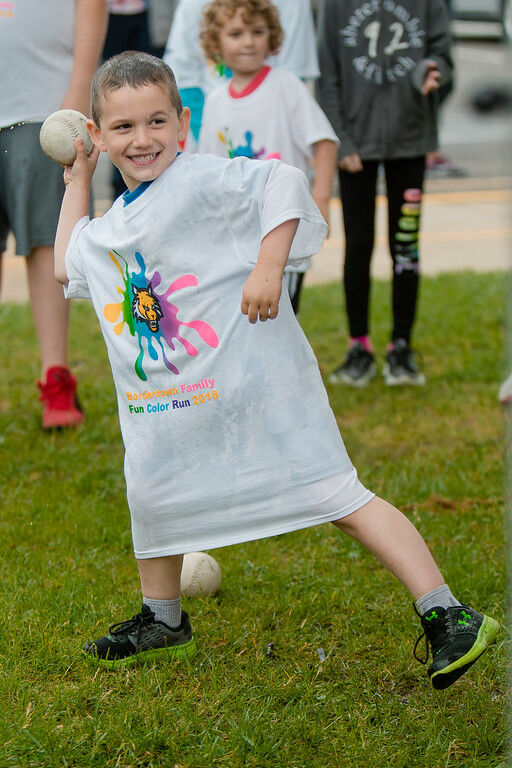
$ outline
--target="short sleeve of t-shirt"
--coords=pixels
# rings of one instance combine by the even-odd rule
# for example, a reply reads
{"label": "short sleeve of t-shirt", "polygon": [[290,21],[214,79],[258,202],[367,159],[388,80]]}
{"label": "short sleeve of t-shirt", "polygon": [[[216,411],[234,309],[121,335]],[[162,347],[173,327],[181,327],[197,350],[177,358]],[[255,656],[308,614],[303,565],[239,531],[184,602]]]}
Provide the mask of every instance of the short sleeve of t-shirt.
{"label": "short sleeve of t-shirt", "polygon": [[86,237],[86,227],[90,224],[90,220],[88,216],[83,216],[76,224],[72,232],[65,256],[65,267],[68,280],[68,285],[64,287],[65,298],[91,298],[86,274],[83,253]]}
{"label": "short sleeve of t-shirt", "polygon": [[338,144],[338,139],[329,121],[321,108],[310,92],[305,84],[291,73],[285,72],[280,72],[283,82],[283,96],[288,94],[290,115],[294,116],[290,121],[290,127],[294,135],[294,140],[297,146],[311,148],[313,144],[322,140],[330,140]]}
{"label": "short sleeve of t-shirt", "polygon": [[245,215],[259,215],[261,227],[261,240],[270,232],[284,222],[294,219],[299,219],[299,225],[291,247],[288,264],[293,267],[303,266],[320,248],[327,232],[327,226],[309,192],[307,179],[302,171],[276,160],[266,161],[249,160],[244,158],[236,158],[227,166],[223,183],[223,194],[226,213],[239,254],[243,260],[252,266],[256,263],[259,251],[253,248],[246,248],[244,234],[246,216],[240,214],[243,206]]}

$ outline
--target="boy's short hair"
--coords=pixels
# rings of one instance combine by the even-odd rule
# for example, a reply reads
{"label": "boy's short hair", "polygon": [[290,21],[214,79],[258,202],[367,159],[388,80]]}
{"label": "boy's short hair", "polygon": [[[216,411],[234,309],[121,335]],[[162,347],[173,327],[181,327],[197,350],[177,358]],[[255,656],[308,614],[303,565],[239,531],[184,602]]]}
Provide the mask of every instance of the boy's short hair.
{"label": "boy's short hair", "polygon": [[168,94],[172,105],[176,110],[179,118],[183,109],[181,99],[173,72],[168,65],[158,58],[149,54],[135,51],[126,51],[106,60],[98,69],[93,79],[91,87],[91,115],[95,123],[99,128],[102,110],[101,99],[107,97],[109,93],[125,86],[140,88],[149,84],[157,85]]}
{"label": "boy's short hair", "polygon": [[277,53],[283,41],[284,33],[280,21],[278,8],[269,0],[211,0],[204,10],[201,26],[201,44],[206,55],[210,59],[215,61],[219,59],[219,32],[226,18],[231,19],[240,8],[243,12],[242,17],[247,24],[256,16],[261,15],[265,20],[270,30],[269,43],[270,52]]}

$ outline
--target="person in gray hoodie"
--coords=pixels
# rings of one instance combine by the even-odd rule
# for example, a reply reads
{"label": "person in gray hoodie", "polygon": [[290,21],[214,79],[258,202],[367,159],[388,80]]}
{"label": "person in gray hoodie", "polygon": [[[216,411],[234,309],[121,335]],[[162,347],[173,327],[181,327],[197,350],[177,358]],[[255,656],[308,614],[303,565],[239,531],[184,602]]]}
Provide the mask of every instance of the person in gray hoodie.
{"label": "person in gray hoodie", "polygon": [[392,296],[393,328],[383,371],[387,385],[425,384],[425,377],[417,365],[410,343],[417,302],[419,278],[418,238],[426,154],[437,148],[437,124],[438,88],[450,81],[453,70],[448,12],[444,0],[321,0],[318,21],[318,47],[321,76],[317,84],[317,98],[340,140],[338,160],[346,244],[344,271],[344,283],[350,338],[346,359],[330,376],[331,381],[364,387],[376,374],[375,358],[370,341],[368,318],[370,287],[370,263],[373,250],[376,188],[379,164],[383,164],[388,198],[388,237],[393,266]]}

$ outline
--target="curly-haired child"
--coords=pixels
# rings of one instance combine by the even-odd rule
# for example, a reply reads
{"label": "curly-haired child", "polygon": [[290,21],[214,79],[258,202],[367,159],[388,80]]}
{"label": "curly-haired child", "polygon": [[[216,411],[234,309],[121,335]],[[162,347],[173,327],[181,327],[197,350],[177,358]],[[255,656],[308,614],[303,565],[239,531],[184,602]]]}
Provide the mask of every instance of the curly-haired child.
{"label": "curly-haired child", "polygon": [[[269,54],[277,52],[284,38],[277,7],[269,0],[213,0],[204,8],[201,39],[206,57],[229,67],[232,79],[210,93],[206,101],[198,151],[232,158],[239,156],[261,159],[278,158],[310,175],[311,163],[315,170],[311,193],[324,218],[328,222],[328,208],[336,162],[337,138],[328,120],[304,83],[293,72],[265,65]],[[288,288],[294,309],[297,313],[304,272],[287,270]]]}

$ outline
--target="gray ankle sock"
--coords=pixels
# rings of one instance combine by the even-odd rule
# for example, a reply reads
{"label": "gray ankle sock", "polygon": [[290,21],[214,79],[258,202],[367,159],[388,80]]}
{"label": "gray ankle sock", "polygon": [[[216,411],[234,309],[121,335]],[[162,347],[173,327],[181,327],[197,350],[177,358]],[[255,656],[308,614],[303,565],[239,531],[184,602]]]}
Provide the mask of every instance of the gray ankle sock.
{"label": "gray ankle sock", "polygon": [[143,603],[150,608],[150,610],[154,612],[156,620],[163,622],[172,628],[177,628],[181,622],[181,598],[170,600],[157,600],[143,597]]}
{"label": "gray ankle sock", "polygon": [[444,584],[419,598],[416,602],[416,606],[422,616],[433,608],[438,607],[447,608],[461,605],[452,594],[447,584]]}

